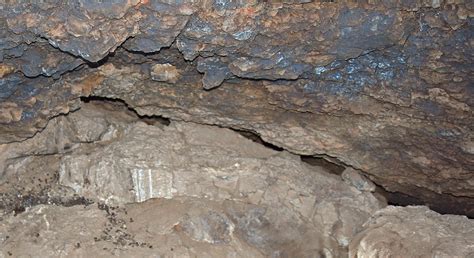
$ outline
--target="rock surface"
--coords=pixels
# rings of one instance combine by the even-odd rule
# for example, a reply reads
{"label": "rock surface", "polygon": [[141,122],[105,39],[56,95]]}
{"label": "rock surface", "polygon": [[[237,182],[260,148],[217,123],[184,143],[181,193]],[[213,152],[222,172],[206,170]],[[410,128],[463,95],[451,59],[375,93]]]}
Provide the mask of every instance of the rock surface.
{"label": "rock surface", "polygon": [[363,231],[359,233],[351,242],[349,250],[349,257],[390,257],[396,254],[395,256],[411,257],[474,257],[474,221],[470,220],[463,216],[443,215],[434,212],[423,206],[399,207],[389,206],[374,214],[371,219],[365,223]]}
{"label": "rock surface", "polygon": [[[385,206],[384,202],[343,182],[341,178],[320,168],[307,165],[296,156],[283,151],[279,152],[260,145],[228,129],[183,122],[171,122],[168,126],[144,122],[120,103],[109,103],[105,107],[92,102],[83,105],[80,110],[52,119],[43,131],[23,142],[1,145],[0,167],[2,174],[0,206],[5,214],[0,229],[2,251],[23,255],[40,253],[45,256],[98,254],[110,252],[119,255],[131,255],[134,251],[129,246],[137,241],[169,254],[169,248],[177,249],[175,256],[212,255],[216,257],[241,256],[247,257],[264,256],[277,257],[319,255],[327,257],[338,257],[346,255],[349,242],[371,215]],[[119,212],[107,209],[118,205],[127,209],[127,219],[118,216]],[[106,243],[96,243],[93,236],[101,235],[102,229]],[[141,249],[135,255],[150,255],[153,251]],[[88,205],[96,201],[105,213]],[[76,229],[81,229],[64,239],[60,236]],[[54,175],[47,178],[42,177],[46,172]],[[136,223],[125,223],[131,217]],[[109,227],[105,222],[106,218],[113,224]],[[158,200],[143,203],[153,197]],[[63,227],[71,218],[73,223]],[[27,247],[32,240],[35,247]]]}
{"label": "rock surface", "polygon": [[[149,81],[138,66],[116,66],[112,63],[99,68],[98,75],[109,75],[102,84],[94,89],[93,95],[122,99],[143,115],[160,115],[181,120],[212,124],[257,132],[266,141],[293,152],[307,155],[326,154],[367,173],[371,180],[382,186],[389,191],[410,194],[435,207],[442,200],[446,203],[453,202],[457,197],[465,203],[464,208],[457,205],[444,208],[444,212],[456,212],[473,215],[472,181],[473,154],[461,150],[460,146],[470,144],[472,115],[465,115],[465,126],[459,125],[454,126],[460,134],[454,138],[439,134],[441,124],[447,128],[453,126],[456,122],[434,121],[441,117],[416,117],[419,110],[407,108],[389,108],[389,104],[376,101],[361,96],[361,99],[348,102],[338,97],[328,99],[321,112],[314,112],[302,106],[311,105],[317,107],[318,94],[310,95],[304,90],[304,86],[296,82],[290,83],[245,81],[230,81],[210,92],[203,92],[200,84],[196,82],[200,76],[191,74],[184,76],[177,87],[173,85]],[[301,106],[287,107],[292,103],[302,102]],[[123,83],[121,78],[131,78]]]}
{"label": "rock surface", "polygon": [[357,257],[389,256],[404,253],[408,257],[425,256],[468,257],[472,255],[473,222],[465,217],[438,214],[424,207],[387,207],[371,193],[374,185],[352,168],[347,168],[340,177],[329,173],[322,168],[308,165],[292,154],[267,148],[228,129],[172,120],[169,124],[156,117],[140,117],[120,101],[91,100],[81,104],[79,110],[51,119],[46,128],[26,141],[0,145],[0,208],[2,212],[0,227],[1,256],[129,256],[152,257],[158,255],[176,257],[206,256],[211,257]]}
{"label": "rock surface", "polygon": [[363,191],[373,192],[377,189],[376,188],[375,184],[373,183],[364,176],[358,171],[352,168],[346,168],[342,173],[341,177],[344,181],[358,189],[358,190]]}
{"label": "rock surface", "polygon": [[[153,257],[161,256],[172,257],[194,257],[198,256],[215,257],[264,257],[263,253],[248,244],[238,236],[238,226],[224,215],[226,211],[219,204],[209,201],[189,198],[174,200],[155,200],[139,205],[128,205],[124,207],[110,207],[103,205],[99,205],[64,207],[41,205],[16,216],[10,216],[4,217],[5,222],[0,225],[0,240],[2,247],[0,254],[4,257],[13,256],[17,257],[30,256],[53,257]],[[227,209],[231,209],[239,204],[229,202]],[[197,224],[197,220],[205,224]]]}
{"label": "rock surface", "polygon": [[[0,144],[24,140],[43,128],[52,117],[77,109],[79,97],[93,95],[124,100],[142,115],[161,115],[175,119],[247,130],[258,133],[266,141],[297,154],[330,156],[365,173],[372,181],[391,192],[400,192],[441,211],[474,215],[473,74],[472,58],[473,4],[469,1],[341,1],[335,3],[328,1],[157,1],[122,0],[103,2],[84,0],[71,1],[52,0],[38,2],[12,1],[2,2],[0,15]],[[168,63],[177,69],[156,69]]]}

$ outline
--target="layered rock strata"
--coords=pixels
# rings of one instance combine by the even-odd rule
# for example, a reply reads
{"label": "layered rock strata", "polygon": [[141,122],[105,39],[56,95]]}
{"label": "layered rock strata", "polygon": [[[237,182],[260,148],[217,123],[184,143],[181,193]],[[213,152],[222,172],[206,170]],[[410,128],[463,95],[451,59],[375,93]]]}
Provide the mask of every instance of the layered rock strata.
{"label": "layered rock strata", "polygon": [[[400,192],[441,211],[473,215],[474,171],[472,59],[472,29],[473,5],[468,1],[372,1],[362,2],[342,1],[335,3],[328,1],[126,1],[100,2],[83,0],[71,1],[52,0],[39,2],[10,1],[1,3],[0,18],[0,142],[5,143],[24,140],[43,129],[49,119],[78,108],[78,97],[91,95],[123,99],[141,114],[166,116],[170,118],[248,130],[258,133],[264,140],[298,154],[331,156],[365,173],[370,179],[390,192]],[[449,203],[463,203],[466,208],[457,209]]]}

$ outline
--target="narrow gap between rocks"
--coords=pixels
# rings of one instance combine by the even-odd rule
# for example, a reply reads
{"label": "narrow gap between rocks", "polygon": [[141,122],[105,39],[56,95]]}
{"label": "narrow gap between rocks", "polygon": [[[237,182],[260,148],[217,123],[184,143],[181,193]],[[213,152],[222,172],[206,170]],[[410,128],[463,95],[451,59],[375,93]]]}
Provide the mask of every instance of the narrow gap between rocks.
{"label": "narrow gap between rocks", "polygon": [[254,132],[244,130],[232,129],[232,128],[230,129],[238,133],[244,137],[254,142],[262,145],[273,150],[278,151],[283,151],[284,149],[282,148],[265,141],[256,133]]}
{"label": "narrow gap between rocks", "polygon": [[382,4],[327,0],[257,1],[139,1],[83,1],[77,6],[62,0],[55,4],[8,1],[0,19],[3,39],[0,48],[0,257],[61,256],[82,257],[202,257],[368,257],[385,255],[415,257],[472,257],[474,238],[474,195],[471,180],[473,145],[471,138],[470,44],[471,6],[463,1],[386,1]]}
{"label": "narrow gap between rocks", "polygon": [[[464,214],[466,203],[474,203],[472,199],[468,198],[460,198],[458,202],[453,203],[452,199],[439,194],[439,203],[435,205],[430,205],[417,197],[408,195],[398,192],[393,192],[387,191],[384,187],[374,183],[377,186],[375,192],[387,201],[388,205],[398,206],[425,205],[442,214]],[[94,96],[81,97],[82,102],[87,103],[110,104],[122,109],[126,112],[130,112],[140,120],[150,125],[154,125],[158,124],[168,126],[170,123],[170,119],[156,115],[141,115],[133,108],[128,105],[125,100]],[[314,167],[322,167],[327,172],[336,175],[341,176],[344,171],[348,166],[344,164],[337,159],[327,155],[299,155],[302,162]],[[238,133],[244,137],[275,151],[284,151],[285,149],[263,140],[259,134],[253,131],[231,128],[227,128]]]}
{"label": "narrow gap between rocks", "polygon": [[411,196],[403,193],[397,192],[392,192],[385,190],[382,186],[377,186],[377,193],[378,193],[385,197],[389,205],[396,206],[404,206],[402,207],[417,205],[422,205],[427,206],[431,209],[441,214],[464,215],[472,220],[474,217],[470,214],[474,214],[474,199],[465,197],[459,197],[453,198],[449,196],[442,194],[437,194],[438,202],[433,204],[433,203],[428,204],[423,200],[415,196]]}
{"label": "narrow gap between rocks", "polygon": [[[328,172],[332,174],[338,175],[340,176],[346,167],[340,162],[336,159],[325,155],[299,155],[302,162],[314,166],[323,167]],[[251,140],[254,142],[276,151],[284,151],[285,149],[268,142],[264,141],[261,136],[256,133],[251,131],[234,129],[230,129],[238,133],[246,138]]]}
{"label": "narrow gap between rocks", "polygon": [[[17,196],[12,196],[5,194],[0,194],[0,209],[15,211],[15,213],[22,213],[26,208],[41,204],[51,204],[63,206],[82,205],[87,205],[92,202],[85,198],[78,196],[67,199],[63,199],[56,197],[50,197],[43,193],[49,189],[46,188],[37,193],[31,194],[17,194]],[[155,125],[157,124],[167,126],[170,124],[170,119],[156,115],[140,115],[135,109],[131,107],[123,99],[118,99],[94,96],[80,98],[81,102],[106,106],[114,111],[121,112],[128,112],[128,113],[149,125]],[[325,155],[299,155],[302,162],[314,167],[321,167],[327,172],[336,175],[341,176],[347,166],[335,158]],[[427,205],[424,201],[416,197],[397,192],[391,192],[386,190],[381,186],[376,184],[376,193],[382,196],[387,200],[388,204],[396,206],[423,205]],[[429,205],[431,209],[443,214],[462,214],[465,209],[465,204],[473,201],[468,198],[459,198],[459,202],[453,203],[451,199],[447,198],[439,194],[439,201],[438,205]],[[228,128],[253,141],[275,151],[284,151],[284,148],[275,145],[264,140],[256,133],[251,131]],[[51,178],[49,182],[58,181]],[[34,178],[31,180],[42,180]]]}
{"label": "narrow gap between rocks", "polygon": [[[458,197],[458,201],[453,202],[452,198],[449,198],[441,194],[438,194],[438,198],[439,202],[436,204],[429,204],[419,198],[398,192],[392,192],[388,191],[381,185],[374,183],[376,187],[375,193],[387,201],[388,205],[405,207],[415,205],[423,205],[428,206],[433,210],[441,214],[465,215],[469,218],[474,218],[474,217],[469,215],[470,214],[474,213],[474,199]],[[335,158],[325,155],[299,155],[302,162],[312,166],[325,168],[323,169],[332,174],[340,176],[348,166],[344,164]],[[263,140],[257,133],[249,131],[232,129],[247,138],[270,149],[277,151],[283,151],[284,149]],[[472,204],[472,210],[469,214],[466,214],[466,204]]]}
{"label": "narrow gap between rocks", "polygon": [[132,113],[138,118],[142,121],[150,125],[154,125],[158,123],[159,124],[167,126],[170,124],[170,119],[166,118],[162,116],[154,115],[140,115],[135,109],[130,107],[124,100],[120,99],[116,99],[97,96],[89,96],[87,97],[81,97],[80,100],[85,103],[107,103],[122,107],[122,108],[125,107],[128,111]]}
{"label": "narrow gap between rocks", "polygon": [[321,155],[317,156],[304,155],[300,155],[301,161],[308,164],[312,166],[317,166],[325,168],[327,171],[333,174],[337,175],[341,175],[345,169],[346,167],[340,162],[333,158],[326,156]]}

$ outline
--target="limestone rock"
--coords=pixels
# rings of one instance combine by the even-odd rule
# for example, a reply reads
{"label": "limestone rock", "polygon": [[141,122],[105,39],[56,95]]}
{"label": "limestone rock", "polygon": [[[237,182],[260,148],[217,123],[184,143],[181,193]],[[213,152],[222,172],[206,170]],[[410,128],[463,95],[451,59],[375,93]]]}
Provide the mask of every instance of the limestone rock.
{"label": "limestone rock", "polygon": [[[142,202],[150,198],[174,198],[178,196],[193,196],[215,200],[233,200],[252,203],[267,208],[266,215],[272,217],[271,221],[279,221],[278,216],[288,217],[297,224],[301,223],[299,217],[312,221],[325,234],[333,236],[341,247],[347,246],[352,234],[370,213],[378,209],[380,205],[375,197],[344,185],[342,181],[316,171],[311,171],[291,155],[277,153],[251,142],[228,130],[190,124],[173,123],[168,127],[162,129],[138,123],[127,129],[125,137],[106,146],[95,148],[92,153],[86,148],[82,150],[78,149],[73,153],[62,158],[59,183],[74,189],[76,194],[90,198],[97,198],[110,203]],[[193,230],[188,231],[193,237],[209,239],[209,236],[196,236]],[[199,220],[191,223],[196,226],[203,222]],[[340,220],[343,226],[337,227]]]}
{"label": "limestone rock", "polygon": [[[115,106],[102,110],[91,104],[84,104],[84,108],[63,117],[53,118],[45,130],[34,137],[21,143],[4,144],[0,162],[4,181],[16,181],[20,178],[27,178],[27,172],[37,176],[40,171],[30,169],[40,163],[43,169],[57,173],[54,185],[45,192],[24,192],[29,194],[66,197],[71,199],[75,196],[102,202],[111,206],[145,202],[152,198],[176,200],[180,198],[196,198],[203,201],[193,201],[194,205],[185,204],[186,214],[171,218],[176,219],[171,226],[194,241],[225,247],[234,246],[234,235],[239,235],[243,245],[258,249],[266,255],[303,254],[319,253],[328,256],[337,257],[345,254],[351,238],[370,215],[385,205],[368,192],[362,192],[344,183],[339,177],[329,174],[321,168],[310,167],[301,162],[299,158],[286,152],[278,152],[251,141],[228,129],[182,122],[173,122],[168,126],[150,125],[138,120],[131,115],[123,114]],[[209,210],[201,210],[205,205],[215,207]]]}
{"label": "limestone rock", "polygon": [[366,178],[366,177],[356,170],[352,168],[346,168],[343,172],[341,176],[344,181],[349,184],[357,188],[358,190],[363,191],[374,192],[376,188],[375,184]]}
{"label": "limestone rock", "polygon": [[164,82],[175,83],[177,82],[180,76],[180,72],[179,71],[176,67],[172,65],[167,63],[168,64],[156,64],[152,66],[151,71],[151,76],[152,80]]}
{"label": "limestone rock", "polygon": [[[189,73],[182,76],[188,80],[180,83],[178,87],[150,81],[142,75],[138,66],[117,69],[94,90],[93,95],[124,100],[142,115],[160,115],[182,120],[248,130],[256,132],[266,141],[293,152],[306,155],[327,154],[366,173],[372,181],[392,192],[401,192],[418,198],[421,202],[449,212],[451,208],[437,203],[449,203],[458,198],[467,205],[455,206],[456,212],[471,214],[474,194],[471,184],[472,154],[467,151],[454,151],[459,148],[468,150],[472,132],[468,125],[472,119],[471,109],[462,110],[451,106],[444,106],[445,113],[453,114],[441,122],[442,116],[430,116],[421,109],[405,107],[400,98],[391,103],[367,97],[383,80],[365,74],[359,79],[374,85],[360,90],[352,87],[345,87],[342,80],[336,84],[330,79],[322,81],[320,86],[308,80],[300,80],[293,82],[230,81],[207,93],[202,91],[197,75]],[[377,54],[369,54],[361,58],[369,67],[381,57]],[[339,72],[346,70],[359,61],[354,60],[343,64],[333,64]],[[133,78],[133,84],[119,82],[115,78]],[[441,159],[441,150],[456,153]],[[397,154],[399,149],[404,149],[403,155]],[[399,92],[401,98],[407,92]],[[407,99],[407,106],[412,101]]]}
{"label": "limestone rock", "polygon": [[[75,257],[97,256],[106,257],[114,256],[125,257],[154,257],[158,256],[175,257],[194,257],[198,256],[215,257],[265,257],[262,252],[248,244],[234,232],[226,243],[214,244],[203,241],[197,241],[185,234],[184,225],[191,219],[198,219],[196,213],[222,214],[217,216],[225,216],[225,211],[216,203],[208,201],[190,198],[182,198],[178,200],[154,200],[138,205],[130,205],[123,207],[111,207],[103,205],[97,205],[65,207],[49,205],[40,205],[16,216],[11,215],[4,218],[0,226],[0,241],[2,245],[0,256],[37,256],[58,257],[62,256]],[[197,225],[192,225],[195,230],[194,234],[216,233],[213,228],[208,228],[206,223],[202,228]]]}
{"label": "limestone rock", "polygon": [[[326,1],[296,0],[274,1],[116,0],[27,1],[13,0],[0,3],[0,211],[6,214],[0,226],[1,255],[152,256],[155,246],[161,256],[344,257],[351,241],[351,255],[395,255],[399,252],[384,243],[380,234],[397,242],[408,252],[418,249],[413,244],[420,241],[422,254],[473,256],[472,249],[459,247],[471,240],[471,222],[457,217],[437,215],[422,208],[387,208],[371,219],[357,239],[353,239],[367,219],[384,205],[373,196],[374,183],[393,195],[405,196],[412,203],[425,204],[438,211],[474,216],[474,102],[472,57],[474,5],[469,1],[350,1]],[[345,171],[342,177],[325,174],[324,169],[307,167],[297,155],[328,157],[355,169]],[[263,142],[285,150],[281,152],[256,145],[225,127],[259,134]],[[124,223],[132,219],[107,207],[115,203],[128,206],[140,223]],[[92,200],[107,203],[82,210],[77,204],[87,204]],[[446,239],[424,227],[428,221],[433,228],[450,236]],[[173,120],[168,127],[160,124],[164,117]],[[97,100],[109,102],[105,108],[93,103]],[[438,247],[425,240],[426,235],[434,241]],[[421,233],[407,234],[414,227]],[[385,232],[394,224],[396,231]],[[380,225],[379,229],[372,228],[370,223]],[[49,216],[58,222],[52,225]],[[165,210],[170,216],[161,217]]]}
{"label": "limestone rock", "polygon": [[434,212],[423,206],[396,207],[392,206],[388,206],[374,214],[371,219],[365,223],[364,228],[351,242],[349,250],[349,257],[387,257],[392,255],[407,257],[472,257],[474,254],[474,222],[463,216],[443,215]]}
{"label": "limestone rock", "polygon": [[[44,128],[49,119],[78,108],[78,97],[93,95],[124,100],[143,115],[161,115],[179,120],[237,128],[257,132],[266,141],[295,153],[306,155],[329,155],[363,172],[371,180],[391,192],[406,194],[437,209],[472,215],[474,206],[473,155],[472,41],[473,5],[468,1],[330,1],[123,1],[51,1],[38,2],[24,1],[6,1],[0,11],[0,103],[16,103],[1,110],[0,143],[25,140]],[[179,81],[156,82],[150,78],[150,67],[157,63],[169,63],[181,71]],[[439,205],[439,203],[464,203],[464,205]]]}

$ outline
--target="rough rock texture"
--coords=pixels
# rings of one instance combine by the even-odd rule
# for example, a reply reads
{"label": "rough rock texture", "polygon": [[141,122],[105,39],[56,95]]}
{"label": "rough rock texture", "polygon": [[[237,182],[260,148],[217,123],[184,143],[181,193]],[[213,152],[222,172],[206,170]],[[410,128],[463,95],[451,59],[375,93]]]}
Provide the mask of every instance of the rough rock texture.
{"label": "rough rock texture", "polygon": [[373,182],[372,182],[362,175],[361,174],[361,173],[356,170],[352,168],[347,168],[342,172],[341,176],[344,181],[352,185],[361,191],[365,191],[374,192],[376,189],[376,187]]}
{"label": "rough rock texture", "polygon": [[[99,74],[108,77],[103,84],[95,89],[93,94],[106,97],[123,99],[140,113],[150,115],[155,114],[203,123],[214,124],[255,131],[265,140],[296,153],[307,154],[327,154],[368,173],[375,182],[382,185],[390,191],[398,191],[417,196],[431,204],[436,205],[444,193],[448,202],[454,199],[451,195],[465,196],[464,202],[470,203],[465,211],[457,211],[472,214],[472,167],[472,153],[457,151],[452,155],[446,156],[451,148],[469,143],[472,132],[470,125],[466,125],[464,136],[460,137],[457,145],[436,133],[438,123],[432,124],[422,120],[399,114],[387,108],[379,107],[384,111],[380,114],[373,111],[378,102],[354,102],[355,108],[362,113],[357,114],[334,111],[341,114],[312,114],[308,109],[291,111],[285,108],[287,98],[278,96],[292,89],[295,103],[302,100],[301,96],[308,96],[302,91],[298,96],[296,83],[285,85],[269,82],[230,82],[210,92],[202,92],[199,84],[194,83],[197,79],[183,78],[180,87],[147,81],[148,74],[142,75],[140,67],[117,67],[109,64],[99,68]],[[445,210],[456,209],[457,204]],[[124,82],[121,78],[134,78]],[[472,116],[467,116],[466,120],[472,120]],[[371,113],[364,116],[364,112]],[[437,142],[432,142],[435,137]],[[223,101],[227,99],[234,101]]]}
{"label": "rough rock texture", "polygon": [[251,207],[236,203],[227,203],[225,210],[221,204],[208,201],[190,198],[174,200],[155,200],[139,205],[128,205],[124,207],[110,207],[103,205],[96,205],[67,207],[40,205],[16,216],[11,215],[4,217],[5,222],[0,225],[0,240],[2,247],[0,254],[4,257],[23,257],[27,256],[42,257],[188,257],[265,257],[258,249],[246,243],[239,234],[241,230],[237,220],[233,221],[225,213],[233,214],[235,207],[252,212]]}
{"label": "rough rock texture", "polygon": [[123,99],[141,114],[160,115],[176,119],[256,131],[265,140],[295,153],[309,155],[322,154],[330,156],[366,173],[371,180],[388,190],[412,196],[438,210],[474,215],[473,80],[473,6],[472,1],[354,1],[211,1],[122,0],[101,2],[85,0],[69,1],[52,0],[33,3],[21,1],[2,2],[0,13],[0,142],[19,141],[31,136],[43,127],[50,118],[77,108],[77,97],[92,95]]}
{"label": "rough rock texture", "polygon": [[463,216],[441,215],[428,209],[427,207],[421,206],[397,207],[389,206],[374,214],[372,218],[365,223],[363,231],[358,234],[351,242],[349,250],[349,257],[394,257],[392,255],[406,257],[474,257],[474,221],[470,220]]}
{"label": "rough rock texture", "polygon": [[[283,151],[279,152],[260,145],[228,129],[183,122],[171,122],[167,127],[151,118],[140,119],[120,103],[110,103],[103,107],[91,101],[75,112],[52,119],[45,129],[30,139],[21,142],[1,145],[0,170],[2,176],[0,206],[5,213],[0,224],[0,239],[4,256],[8,251],[17,255],[38,254],[46,256],[100,254],[110,252],[120,255],[148,255],[157,253],[147,249],[150,245],[165,253],[179,257],[196,255],[200,256],[229,257],[236,255],[240,257],[270,256],[277,257],[301,257],[319,255],[326,257],[340,257],[346,255],[349,242],[368,218],[386,204],[368,192],[360,191],[345,182],[338,176],[330,174],[322,168],[306,165],[296,156]],[[105,213],[90,206],[83,208],[78,206],[86,205],[98,200]],[[129,246],[137,242],[148,247],[135,252]],[[125,206],[127,213],[107,209],[116,205]],[[159,198],[151,205],[143,202],[152,198]],[[108,243],[95,243],[94,236]],[[54,175],[47,178],[42,177],[46,172]],[[105,223],[107,217],[111,225]]]}

